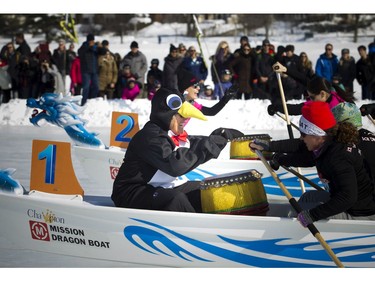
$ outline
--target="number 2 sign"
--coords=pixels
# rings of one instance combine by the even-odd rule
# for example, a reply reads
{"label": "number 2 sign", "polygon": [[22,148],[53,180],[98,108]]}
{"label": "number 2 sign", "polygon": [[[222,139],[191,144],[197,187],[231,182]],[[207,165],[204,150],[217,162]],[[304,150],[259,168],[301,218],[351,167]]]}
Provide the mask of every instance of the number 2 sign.
{"label": "number 2 sign", "polygon": [[127,148],[129,143],[131,139],[139,130],[138,117],[138,113],[133,113],[117,112],[113,111],[112,114],[111,131],[110,142],[110,146],[114,146],[123,148]]}

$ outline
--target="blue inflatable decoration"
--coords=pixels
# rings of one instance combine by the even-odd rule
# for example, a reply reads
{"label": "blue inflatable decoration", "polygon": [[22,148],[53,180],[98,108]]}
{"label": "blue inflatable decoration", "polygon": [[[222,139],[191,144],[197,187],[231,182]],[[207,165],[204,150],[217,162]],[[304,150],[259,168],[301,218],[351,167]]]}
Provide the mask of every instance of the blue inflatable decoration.
{"label": "blue inflatable decoration", "polygon": [[20,195],[24,193],[24,190],[22,186],[19,181],[12,178],[12,176],[15,172],[16,170],[12,168],[7,168],[9,169],[0,169],[0,192],[14,193],[15,194]]}
{"label": "blue inflatable decoration", "polygon": [[[86,121],[77,116],[82,113],[85,107],[78,104],[82,100],[82,95],[74,96],[63,96],[60,94],[50,93],[46,93],[38,99],[28,98],[26,105],[31,108],[35,108],[29,122],[36,126],[39,126],[38,122],[43,119],[52,124],[62,127],[77,146],[83,146],[99,148],[105,148],[104,143],[98,138],[96,133],[88,132],[85,127]],[[39,108],[42,111],[38,111]]]}

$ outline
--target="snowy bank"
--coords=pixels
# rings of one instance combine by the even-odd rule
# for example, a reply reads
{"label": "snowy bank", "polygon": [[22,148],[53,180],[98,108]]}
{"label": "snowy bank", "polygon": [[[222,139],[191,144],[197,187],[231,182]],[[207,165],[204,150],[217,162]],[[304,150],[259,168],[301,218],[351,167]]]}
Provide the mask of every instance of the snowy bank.
{"label": "snowy bank", "polygon": [[[208,121],[203,121],[191,119],[186,128],[190,134],[201,134],[206,135],[218,127],[226,127],[238,129],[250,135],[252,131],[260,131],[268,132],[274,130],[284,130],[286,127],[286,122],[277,116],[270,116],[267,112],[267,107],[271,102],[268,100],[263,100],[254,99],[250,100],[232,100],[215,116],[208,116]],[[114,111],[137,113],[141,129],[149,119],[151,103],[148,99],[137,99],[132,102],[128,100],[105,100],[99,98],[88,100],[85,109],[80,117],[87,120],[86,128],[103,127],[110,127],[111,121],[111,112]],[[31,116],[33,109],[26,107],[26,100],[14,99],[7,104],[0,105],[0,126],[32,126],[29,120]],[[369,130],[374,131],[374,126],[367,118],[363,118],[363,126]],[[196,100],[200,103],[209,107],[213,106],[217,101],[203,100]],[[289,116],[292,122],[298,126],[299,116]],[[357,102],[358,107],[366,103],[371,103],[367,100]],[[303,101],[294,100],[287,103],[298,103]],[[49,123],[45,126],[52,126]]]}

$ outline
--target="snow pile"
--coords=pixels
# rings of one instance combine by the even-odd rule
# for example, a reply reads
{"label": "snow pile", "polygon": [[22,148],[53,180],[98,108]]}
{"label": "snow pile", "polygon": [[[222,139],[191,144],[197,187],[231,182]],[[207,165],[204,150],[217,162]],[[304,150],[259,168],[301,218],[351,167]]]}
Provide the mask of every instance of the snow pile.
{"label": "snow pile", "polygon": [[[221,127],[235,128],[249,134],[253,131],[258,131],[285,130],[286,126],[286,122],[278,116],[270,116],[267,111],[267,107],[271,102],[267,100],[252,99],[254,100],[232,100],[215,116],[208,116],[208,121],[204,121],[191,119],[187,126],[187,131],[191,134],[201,134],[206,135],[216,128]],[[105,127],[109,128],[111,124],[112,111],[116,111],[133,113],[137,113],[140,127],[142,128],[149,118],[151,107],[151,102],[147,99],[137,99],[133,102],[128,100],[103,100],[102,98],[90,99],[86,104],[86,108],[80,117],[88,121],[86,127]],[[6,104],[0,105],[0,126],[4,125],[17,126],[32,126],[29,120],[34,109],[26,107],[26,100],[15,99]],[[209,107],[213,106],[217,101],[203,100],[196,100],[200,103]],[[363,118],[364,127],[373,130],[372,125],[367,118]],[[289,116],[292,122],[298,126],[299,116]],[[371,101],[358,101],[356,105],[360,106]],[[303,101],[294,100],[287,103],[298,103]]]}

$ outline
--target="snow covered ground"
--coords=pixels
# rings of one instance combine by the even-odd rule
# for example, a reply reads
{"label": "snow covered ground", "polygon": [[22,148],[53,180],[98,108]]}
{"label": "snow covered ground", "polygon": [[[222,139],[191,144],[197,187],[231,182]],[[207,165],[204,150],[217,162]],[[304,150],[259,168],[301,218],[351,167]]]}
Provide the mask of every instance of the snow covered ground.
{"label": "snow covered ground", "polygon": [[[69,139],[61,128],[57,128],[47,124],[47,129],[34,128],[28,121],[32,110],[25,107],[25,100],[12,100],[11,103],[0,105],[0,168],[16,168],[15,178],[27,186],[31,152],[31,139],[51,139],[63,141],[69,141]],[[207,122],[193,120],[188,124],[187,131],[191,134],[201,134],[206,135],[218,127],[226,127],[235,128],[249,134],[260,131],[272,135],[287,129],[285,122],[276,116],[269,116],[266,109],[270,102],[257,100],[244,101],[240,100],[233,100],[217,115],[209,118]],[[273,28],[270,39],[271,43],[277,47],[279,45],[294,44],[297,55],[302,51],[306,51],[314,66],[318,57],[324,50],[324,45],[329,42],[333,44],[335,53],[339,55],[342,48],[349,48],[352,56],[357,60],[358,56],[357,47],[362,44],[366,46],[373,41],[375,33],[374,29],[361,32],[360,42],[352,43],[352,34],[343,34],[339,33],[318,35],[311,39],[303,41],[303,34],[296,34],[292,36],[285,35],[281,25]],[[130,42],[134,40],[138,41],[140,48],[150,62],[152,58],[158,58],[161,63],[159,68],[163,68],[163,59],[168,53],[170,43],[177,45],[182,42],[187,46],[193,45],[198,47],[195,38],[178,37],[164,37],[159,45],[157,34],[167,35],[176,31],[168,26],[155,24],[146,30],[139,31],[137,37],[127,36],[121,45],[119,37],[105,36],[97,36],[95,40],[109,39],[111,52],[119,52],[122,56],[129,51]],[[81,117],[88,120],[87,128],[99,132],[104,142],[108,145],[111,111],[135,112],[139,114],[139,120],[141,128],[147,121],[150,111],[150,101],[138,99],[133,102],[125,101],[106,101],[100,98],[88,101],[86,109]],[[0,267],[116,267],[116,264],[108,263],[101,263],[94,261],[90,263],[84,262],[77,258],[63,257],[24,250],[14,250],[15,245],[10,245],[0,236]],[[217,37],[203,39],[203,53],[207,57],[213,54],[219,41],[227,40],[232,50],[236,49],[239,44],[239,37]],[[90,191],[90,181],[77,163],[77,175]],[[358,106],[371,101],[360,101],[360,88],[356,82],[355,87]],[[27,36],[26,39],[33,50],[40,39]],[[259,45],[264,38],[258,38],[248,34],[253,45]],[[374,127],[367,118],[363,118],[364,126],[368,129],[374,131]],[[8,42],[7,38],[0,38],[0,46]],[[298,117],[292,117],[291,121],[298,125]],[[203,104],[210,106],[214,101],[202,101]],[[51,50],[57,47],[57,43],[53,43],[49,46]],[[84,41],[85,35],[80,36],[80,42]],[[291,101],[296,103],[301,101]]]}

